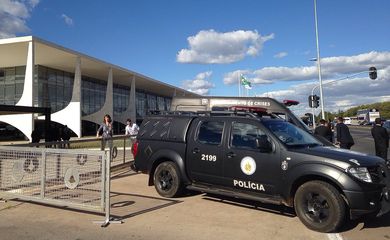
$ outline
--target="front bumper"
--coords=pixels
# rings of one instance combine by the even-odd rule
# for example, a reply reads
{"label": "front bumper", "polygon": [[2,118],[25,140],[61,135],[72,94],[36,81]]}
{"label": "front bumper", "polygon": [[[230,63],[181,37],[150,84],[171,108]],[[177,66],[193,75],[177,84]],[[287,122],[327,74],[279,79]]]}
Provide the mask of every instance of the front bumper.
{"label": "front bumper", "polygon": [[386,213],[390,212],[390,187],[388,186],[389,187],[385,187],[382,193],[381,198],[381,208],[377,216],[379,217],[386,214]]}
{"label": "front bumper", "polygon": [[346,197],[349,204],[350,212],[350,218],[355,219],[365,215],[374,215],[378,217],[390,212],[390,187],[385,187],[381,190],[377,191],[364,192],[348,191],[343,191]]}

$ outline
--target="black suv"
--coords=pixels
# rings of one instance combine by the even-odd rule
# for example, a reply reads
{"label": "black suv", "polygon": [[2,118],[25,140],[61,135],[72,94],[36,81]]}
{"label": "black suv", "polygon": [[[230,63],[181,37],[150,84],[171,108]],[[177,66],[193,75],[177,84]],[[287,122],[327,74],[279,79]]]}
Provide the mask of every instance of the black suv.
{"label": "black suv", "polygon": [[347,216],[353,218],[368,214],[382,215],[390,210],[389,194],[390,184],[390,172],[381,158],[365,154],[324,145],[306,131],[284,120],[253,117],[249,114],[227,113],[216,113],[187,115],[186,116],[170,115],[149,116],[142,123],[133,151],[135,158],[134,170],[149,174],[149,185],[154,185],[160,195],[166,197],[177,197],[185,188],[202,192],[218,194],[276,204],[281,204],[295,208],[296,213],[300,219],[308,228],[323,232],[335,231],[344,221]]}

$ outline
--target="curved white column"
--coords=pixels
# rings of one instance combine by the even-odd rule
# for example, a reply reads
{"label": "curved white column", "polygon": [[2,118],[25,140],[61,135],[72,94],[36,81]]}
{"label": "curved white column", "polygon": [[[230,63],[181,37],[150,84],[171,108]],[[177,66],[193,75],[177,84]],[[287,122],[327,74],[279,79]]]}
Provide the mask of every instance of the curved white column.
{"label": "curved white column", "polygon": [[[28,48],[26,68],[24,83],[23,92],[21,97],[16,106],[26,106],[33,107],[33,89],[34,67],[35,67],[34,60],[34,44],[32,40],[28,44]],[[13,126],[20,130],[31,142],[31,134],[34,128],[34,124],[33,113],[29,114],[25,114],[5,115],[0,116],[0,121],[4,122]]]}
{"label": "curved white column", "polygon": [[105,102],[102,108],[98,111],[89,115],[85,116],[82,117],[82,120],[86,120],[98,124],[102,124],[104,115],[109,114],[113,119],[113,72],[111,67],[110,67],[108,72],[108,76],[106,92]]}
{"label": "curved white column", "polygon": [[63,124],[61,125],[66,125],[73,131],[74,131],[79,138],[81,137],[81,61],[80,57],[77,57],[76,62],[74,80],[73,88],[72,93],[72,97],[70,103],[63,109],[55,113],[51,114],[51,120]]}

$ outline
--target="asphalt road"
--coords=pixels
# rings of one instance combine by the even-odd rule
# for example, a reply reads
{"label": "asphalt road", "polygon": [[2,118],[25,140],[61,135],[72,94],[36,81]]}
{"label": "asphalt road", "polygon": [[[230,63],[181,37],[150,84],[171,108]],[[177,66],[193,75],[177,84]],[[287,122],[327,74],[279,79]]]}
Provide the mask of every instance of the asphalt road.
{"label": "asphalt road", "polygon": [[[223,240],[230,239],[234,240],[243,239],[293,239],[324,240],[328,239],[369,240],[390,240],[390,213],[380,218],[364,219],[348,223],[339,233],[331,234],[325,234],[312,231],[306,228],[295,215],[293,209],[272,205],[226,198],[205,194],[198,194],[192,193],[184,197],[173,199],[160,198],[153,187],[147,187],[147,175],[128,172],[113,179],[111,192],[112,216],[125,220],[122,225],[111,225],[106,228],[101,228],[97,225],[92,223],[93,220],[102,220],[103,216],[87,212],[76,211],[68,209],[17,201],[10,201],[6,203],[0,203],[0,239],[8,240],[17,239],[68,239],[72,240],[99,239],[187,239]],[[356,143],[352,150],[370,153],[374,153],[373,141],[370,135],[369,129],[355,128],[350,127]]]}
{"label": "asphalt road", "polygon": [[[379,218],[362,219],[358,221],[352,221],[339,233],[344,239],[355,240],[390,240],[390,214],[386,214],[386,215]],[[369,127],[355,127],[351,126],[350,131],[354,139],[355,143],[351,150],[367,153],[375,155],[374,142]]]}

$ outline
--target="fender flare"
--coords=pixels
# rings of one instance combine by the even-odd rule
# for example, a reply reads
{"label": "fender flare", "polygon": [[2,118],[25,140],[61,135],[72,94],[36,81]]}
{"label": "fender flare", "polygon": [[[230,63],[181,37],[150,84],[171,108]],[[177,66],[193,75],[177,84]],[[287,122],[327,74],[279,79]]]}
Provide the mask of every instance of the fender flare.
{"label": "fender flare", "polygon": [[348,187],[344,185],[347,183],[339,180],[344,174],[345,177],[344,171],[333,166],[324,165],[320,165],[315,163],[311,163],[309,164],[304,164],[297,166],[290,170],[288,174],[285,179],[285,183],[288,183],[282,194],[283,198],[284,198],[289,202],[294,198],[294,194],[298,187],[303,183],[312,180],[323,180],[335,186],[338,190],[342,191]]}
{"label": "fender flare", "polygon": [[183,158],[182,158],[180,154],[172,150],[166,149],[161,149],[154,153],[151,157],[147,168],[149,173],[149,185],[153,185],[153,178],[154,172],[159,163],[163,162],[164,161],[170,161],[174,162],[177,166],[180,172],[181,180],[186,184],[192,183],[191,182],[186,171],[185,162]]}

